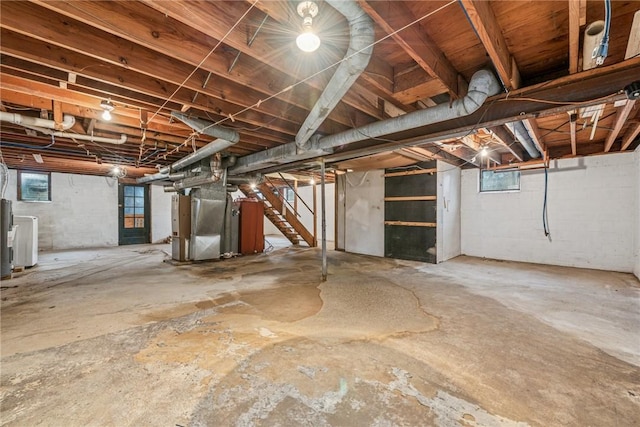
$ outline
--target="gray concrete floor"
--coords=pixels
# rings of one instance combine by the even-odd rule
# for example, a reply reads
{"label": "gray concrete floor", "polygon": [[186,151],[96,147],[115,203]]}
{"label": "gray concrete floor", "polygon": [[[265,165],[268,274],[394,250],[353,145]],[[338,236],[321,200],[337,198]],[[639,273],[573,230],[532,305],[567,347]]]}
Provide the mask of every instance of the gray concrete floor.
{"label": "gray concrete floor", "polygon": [[1,424],[21,426],[49,425],[278,426],[386,426],[403,425],[476,426],[631,426],[640,424],[640,283],[628,274],[493,261],[463,257],[435,266],[330,251],[329,281],[320,283],[320,252],[316,249],[290,247],[278,241],[271,253],[187,266],[163,264],[170,247],[156,245],[43,253],[38,266],[2,283],[1,323]]}

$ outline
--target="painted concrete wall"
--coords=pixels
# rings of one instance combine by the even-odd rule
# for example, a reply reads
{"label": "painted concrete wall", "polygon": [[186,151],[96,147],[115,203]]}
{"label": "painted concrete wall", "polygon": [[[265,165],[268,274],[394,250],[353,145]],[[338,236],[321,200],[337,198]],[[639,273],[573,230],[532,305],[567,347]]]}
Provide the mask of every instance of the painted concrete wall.
{"label": "painted concrete wall", "polygon": [[461,254],[461,219],[460,215],[461,195],[461,169],[441,161],[437,161],[437,263],[442,262],[457,256]]}
{"label": "painted concrete wall", "polygon": [[636,228],[635,237],[635,263],[634,272],[636,276],[640,280],[640,146],[635,150],[634,157],[635,155],[636,177],[635,181],[636,185],[636,202],[635,211],[636,215],[635,224]]}
{"label": "painted concrete wall", "polygon": [[14,215],[38,216],[39,236],[39,250],[45,250],[108,246],[118,245],[118,183],[113,179],[104,177],[56,173],[51,173],[51,202],[25,202],[17,201],[17,170],[9,170],[9,182],[5,197],[13,202],[12,206]]}
{"label": "painted concrete wall", "polygon": [[638,163],[632,152],[553,161],[549,173],[548,198],[548,212],[550,231],[550,239],[544,236],[542,218],[544,174],[542,170],[522,171],[520,192],[478,193],[478,170],[463,170],[462,175],[461,228],[462,232],[462,253],[480,257],[628,272],[633,271],[634,263],[633,258],[638,217],[637,210]]}
{"label": "painted concrete wall", "polygon": [[[326,201],[326,237],[328,241],[335,241],[335,183],[325,185]],[[310,211],[299,202],[298,209],[301,216],[301,221],[309,231],[313,233],[313,216]],[[317,200],[317,237],[319,243],[321,239],[321,186],[316,184]],[[303,187],[299,187],[298,192],[307,205],[313,209],[313,186],[307,186]]]}
{"label": "painted concrete wall", "polygon": [[384,256],[384,170],[373,170],[365,172],[352,172],[346,174],[345,203],[345,250],[349,252],[379,256]]}
{"label": "painted concrete wall", "polygon": [[151,213],[151,243],[159,243],[163,241],[168,237],[171,236],[171,201],[173,193],[165,193],[162,185],[150,185]]}
{"label": "painted concrete wall", "polygon": [[334,224],[336,232],[335,249],[340,250],[345,250],[345,236],[346,214],[346,176],[341,174],[342,175],[336,175],[335,193],[335,224]]}

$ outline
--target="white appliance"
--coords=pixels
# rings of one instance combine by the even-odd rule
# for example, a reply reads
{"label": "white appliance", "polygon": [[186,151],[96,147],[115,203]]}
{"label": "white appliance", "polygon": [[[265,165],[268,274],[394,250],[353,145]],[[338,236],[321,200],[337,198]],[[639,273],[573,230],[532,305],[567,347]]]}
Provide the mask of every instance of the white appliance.
{"label": "white appliance", "polygon": [[14,216],[14,223],[17,227],[13,244],[14,258],[14,267],[31,267],[38,263],[38,218],[33,216]]}

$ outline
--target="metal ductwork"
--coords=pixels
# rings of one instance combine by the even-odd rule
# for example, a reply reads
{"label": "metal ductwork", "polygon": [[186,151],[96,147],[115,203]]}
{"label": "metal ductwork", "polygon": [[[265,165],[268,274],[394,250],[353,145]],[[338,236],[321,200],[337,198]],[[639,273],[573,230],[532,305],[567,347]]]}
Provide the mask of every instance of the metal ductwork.
{"label": "metal ductwork", "polygon": [[234,130],[216,125],[214,125],[208,121],[195,118],[191,118],[184,114],[173,111],[170,116],[177,118],[195,130],[196,132],[217,138],[222,139],[235,143],[239,141],[240,137],[238,132]]}
{"label": "metal ductwork", "polygon": [[4,199],[6,188],[8,184],[8,169],[5,163],[0,163],[0,199]]}
{"label": "metal ductwork", "polygon": [[75,123],[75,117],[67,114],[63,115],[63,120],[59,125],[53,120],[44,119],[35,117],[25,116],[20,114],[4,112],[0,112],[0,121],[3,121],[27,127],[34,127],[48,129],[69,130]]}
{"label": "metal ductwork", "polygon": [[518,141],[525,149],[532,158],[538,158],[540,155],[540,153],[536,147],[534,142],[525,126],[520,120],[516,122],[506,123],[506,125],[513,134]]}
{"label": "metal ductwork", "polygon": [[[158,173],[150,175],[137,179],[137,183],[141,184],[159,180],[169,179],[170,172],[177,171],[184,168],[205,158],[211,156],[228,148],[238,142],[240,138],[239,133],[234,130],[213,125],[209,122],[199,119],[189,118],[185,115],[177,112],[172,112],[172,116],[178,118],[198,132],[219,138],[201,148],[168,166],[159,169]],[[235,156],[231,162],[235,164]]]}
{"label": "metal ductwork", "polygon": [[329,4],[346,18],[349,24],[350,32],[350,43],[346,55],[302,125],[295,138],[295,142],[298,147],[306,147],[309,140],[368,65],[373,49],[375,38],[374,26],[370,18],[355,1],[333,0],[326,0]]}
{"label": "metal ductwork", "polygon": [[498,94],[501,90],[501,86],[494,75],[488,70],[480,70],[473,75],[469,83],[469,89],[467,94],[464,98],[456,100],[450,105],[446,103],[393,118],[376,122],[354,129],[323,137],[314,136],[311,140],[308,149],[302,150],[293,142],[239,158],[234,167],[230,168],[230,173],[237,174],[249,172],[280,164],[309,159],[332,153],[333,149],[361,141],[409,130],[436,123],[458,118],[472,114],[485,102],[488,97]]}

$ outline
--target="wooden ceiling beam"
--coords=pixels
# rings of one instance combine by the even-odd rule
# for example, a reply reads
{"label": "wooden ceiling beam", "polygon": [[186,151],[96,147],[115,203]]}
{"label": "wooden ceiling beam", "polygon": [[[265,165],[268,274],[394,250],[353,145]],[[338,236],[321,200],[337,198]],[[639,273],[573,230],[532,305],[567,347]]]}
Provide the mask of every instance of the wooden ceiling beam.
{"label": "wooden ceiling beam", "polygon": [[520,74],[515,60],[510,53],[505,39],[489,1],[477,0],[460,0],[460,3],[467,15],[478,36],[490,57],[504,85],[509,89],[516,89],[520,87]]}
{"label": "wooden ceiling beam", "polygon": [[[2,37],[4,50],[13,55],[21,55],[32,61],[42,61],[48,65],[64,69],[65,73],[69,71],[126,87],[130,86],[137,91],[150,92],[164,100],[173,94],[172,102],[195,104],[202,109],[211,111],[216,110],[222,115],[236,114],[253,104],[251,98],[260,99],[254,93],[239,86],[222,90],[212,87],[202,88],[206,73],[199,71],[186,81],[193,69],[187,65],[124,40],[117,40],[85,24],[72,22],[54,13],[48,13],[47,19],[39,16],[30,18],[30,25],[24,25],[22,19],[14,17],[17,12],[33,12],[27,7],[8,7],[3,5]],[[275,99],[274,104],[248,110],[237,118],[256,125],[270,120],[262,116],[267,115],[284,122],[290,115],[296,122],[304,120],[307,113]],[[293,135],[297,132],[297,123],[291,122],[286,133]],[[328,123],[324,130],[329,132],[344,130],[344,126],[333,130]],[[199,101],[187,89],[203,93]],[[56,45],[52,47],[48,39],[56,39]],[[124,51],[128,52],[126,58],[118,54]],[[179,85],[183,85],[184,89],[176,93]],[[38,38],[40,42],[23,34]],[[287,111],[287,115],[275,112]],[[84,35],[77,38],[77,33]],[[78,85],[81,78],[77,77]]]}
{"label": "wooden ceiling beam", "polygon": [[528,131],[535,145],[539,152],[543,154],[547,152],[547,146],[535,118],[524,119],[523,122],[524,126]]}
{"label": "wooden ceiling beam", "polygon": [[[233,58],[224,45],[212,52],[211,49],[217,44],[217,40],[202,33],[196,29],[172,19],[153,9],[135,2],[55,1],[34,1],[39,5],[111,34],[124,37],[131,42],[163,54],[171,51],[171,57],[190,65],[190,69],[183,71],[181,82],[198,64],[205,75],[191,89],[211,95],[219,94],[228,100],[248,106],[268,97],[292,83],[290,73],[278,73],[274,68],[267,71],[265,65],[247,56],[235,61],[233,71],[228,71]],[[266,102],[257,110],[267,113],[275,111],[289,111],[293,117],[303,115],[298,119],[301,123],[306,116],[306,110],[311,108],[310,97],[317,98],[321,94],[318,89],[300,87],[295,88],[283,95]],[[331,114],[328,120],[350,126],[341,114]],[[212,73],[208,92],[202,87],[208,73]],[[242,94],[238,100],[233,98],[239,90]],[[244,86],[241,91],[236,85]],[[269,79],[265,79],[264,75],[269,75]]]}
{"label": "wooden ceiling beam", "polygon": [[626,122],[636,103],[636,100],[627,100],[626,104],[618,109],[615,120],[613,129],[609,133],[606,139],[604,151],[607,152],[611,149],[615,141]]}
{"label": "wooden ceiling beam", "polygon": [[413,22],[416,18],[403,2],[382,2],[359,0],[357,1],[365,11],[387,34],[393,34],[392,39],[431,76],[441,81],[453,98],[458,98],[463,96],[458,87],[459,75],[457,71],[431,38],[421,28],[419,23],[410,26],[404,30],[397,33],[395,31]]}
{"label": "wooden ceiling beam", "polygon": [[[275,44],[272,36],[271,40],[258,36],[249,47],[244,31],[229,31],[248,7],[247,3],[241,2],[235,2],[236,8],[231,11],[229,1],[223,4],[213,1],[196,1],[190,2],[188,8],[181,2],[176,2],[149,0],[141,0],[142,2],[163,14],[194,28],[217,40],[224,39],[224,43],[246,55],[272,67],[290,77],[287,85],[280,86],[276,90],[281,90],[314,74],[316,70],[301,75],[301,64],[291,52],[294,48],[295,30],[288,34],[284,28],[279,30],[281,36]],[[377,95],[373,94],[370,89],[356,83],[351,91],[342,98],[342,102],[372,117],[381,118],[377,105]],[[331,76],[330,71],[304,81],[301,86],[318,90],[322,90]],[[323,62],[318,69],[331,64]],[[374,104],[366,100],[376,98]],[[282,95],[287,96],[288,91]]]}
{"label": "wooden ceiling beam", "polygon": [[579,72],[580,45],[579,43],[580,37],[580,28],[586,24],[586,0],[568,0],[569,20],[569,71],[571,74]]}
{"label": "wooden ceiling beam", "polygon": [[517,141],[513,135],[508,129],[503,126],[496,126],[487,129],[492,135],[495,142],[503,146],[516,158],[520,161],[524,161],[524,155],[523,148]]}
{"label": "wooden ceiling beam", "polygon": [[476,156],[481,155],[479,156],[484,157],[482,154],[482,149],[486,147],[486,157],[487,157],[497,164],[501,164],[502,163],[500,155],[493,150],[488,146],[484,146],[474,139],[474,135],[467,135],[457,140],[466,146],[471,149],[476,153]]}
{"label": "wooden ceiling beam", "polygon": [[627,131],[624,135],[622,139],[621,151],[626,150],[640,133],[640,122],[634,122],[636,123],[631,123]]}

